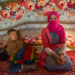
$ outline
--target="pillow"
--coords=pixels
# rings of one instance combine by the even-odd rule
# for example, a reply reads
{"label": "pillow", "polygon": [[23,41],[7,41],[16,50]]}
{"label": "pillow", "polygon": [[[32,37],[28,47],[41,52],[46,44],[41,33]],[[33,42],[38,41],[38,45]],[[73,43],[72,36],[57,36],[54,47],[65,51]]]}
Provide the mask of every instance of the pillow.
{"label": "pillow", "polygon": [[35,51],[34,47],[30,45],[24,45],[24,47],[20,50],[15,53],[8,58],[7,61],[8,63],[21,64],[31,64],[35,62],[36,62]]}
{"label": "pillow", "polygon": [[22,68],[21,64],[15,64],[11,63],[9,67],[9,68],[8,72],[11,73],[16,73],[20,72],[19,69],[23,69]]}

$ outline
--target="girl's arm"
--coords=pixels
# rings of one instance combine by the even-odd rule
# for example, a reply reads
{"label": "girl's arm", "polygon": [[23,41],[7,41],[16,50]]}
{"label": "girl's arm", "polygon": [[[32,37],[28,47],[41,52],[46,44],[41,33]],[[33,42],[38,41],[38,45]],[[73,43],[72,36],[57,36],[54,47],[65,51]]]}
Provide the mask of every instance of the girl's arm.
{"label": "girl's arm", "polygon": [[61,50],[59,54],[59,55],[63,54],[65,57],[66,49],[66,43],[62,43],[61,46]]}
{"label": "girl's arm", "polygon": [[63,26],[62,29],[59,39],[60,38],[59,44],[60,42],[61,46],[61,50],[59,54],[59,55],[63,54],[65,57],[66,49],[66,34]]}
{"label": "girl's arm", "polygon": [[55,55],[55,52],[53,51],[48,47],[49,48],[45,48],[45,51],[47,54],[53,56],[51,55]]}

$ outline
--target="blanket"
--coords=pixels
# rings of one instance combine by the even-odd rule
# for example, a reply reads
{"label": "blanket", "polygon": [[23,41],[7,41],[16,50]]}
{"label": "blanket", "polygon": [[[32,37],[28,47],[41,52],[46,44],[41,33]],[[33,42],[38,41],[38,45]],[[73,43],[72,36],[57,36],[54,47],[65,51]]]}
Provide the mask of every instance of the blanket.
{"label": "blanket", "polygon": [[30,45],[24,45],[24,47],[20,50],[10,56],[7,60],[8,63],[21,64],[31,64],[35,62],[36,62],[35,51],[34,47]]}

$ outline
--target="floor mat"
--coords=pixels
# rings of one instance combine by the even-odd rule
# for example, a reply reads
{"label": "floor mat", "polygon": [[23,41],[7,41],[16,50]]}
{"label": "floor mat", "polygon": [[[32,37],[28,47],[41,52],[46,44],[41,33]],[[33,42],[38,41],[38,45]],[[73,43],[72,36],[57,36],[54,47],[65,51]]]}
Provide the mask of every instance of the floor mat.
{"label": "floor mat", "polygon": [[[51,72],[44,68],[38,67],[36,71],[29,72],[23,73],[8,73],[8,71],[10,63],[8,63],[5,61],[1,62],[0,60],[0,75],[75,75],[75,59],[73,59],[72,62],[73,62],[73,66],[72,70],[68,71],[63,71]],[[68,51],[68,53],[69,53],[74,56],[75,56],[75,51]]]}

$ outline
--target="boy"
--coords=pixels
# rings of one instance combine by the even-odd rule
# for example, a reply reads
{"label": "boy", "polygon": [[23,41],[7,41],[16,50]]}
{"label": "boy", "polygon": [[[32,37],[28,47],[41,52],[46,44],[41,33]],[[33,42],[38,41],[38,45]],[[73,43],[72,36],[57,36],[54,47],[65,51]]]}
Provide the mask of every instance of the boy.
{"label": "boy", "polygon": [[19,39],[18,41],[17,31],[14,29],[10,29],[10,31],[9,29],[7,33],[8,35],[9,40],[8,38],[7,42],[7,48],[3,51],[0,52],[0,60],[3,61],[7,60],[8,57],[19,50],[23,48],[23,45]]}

